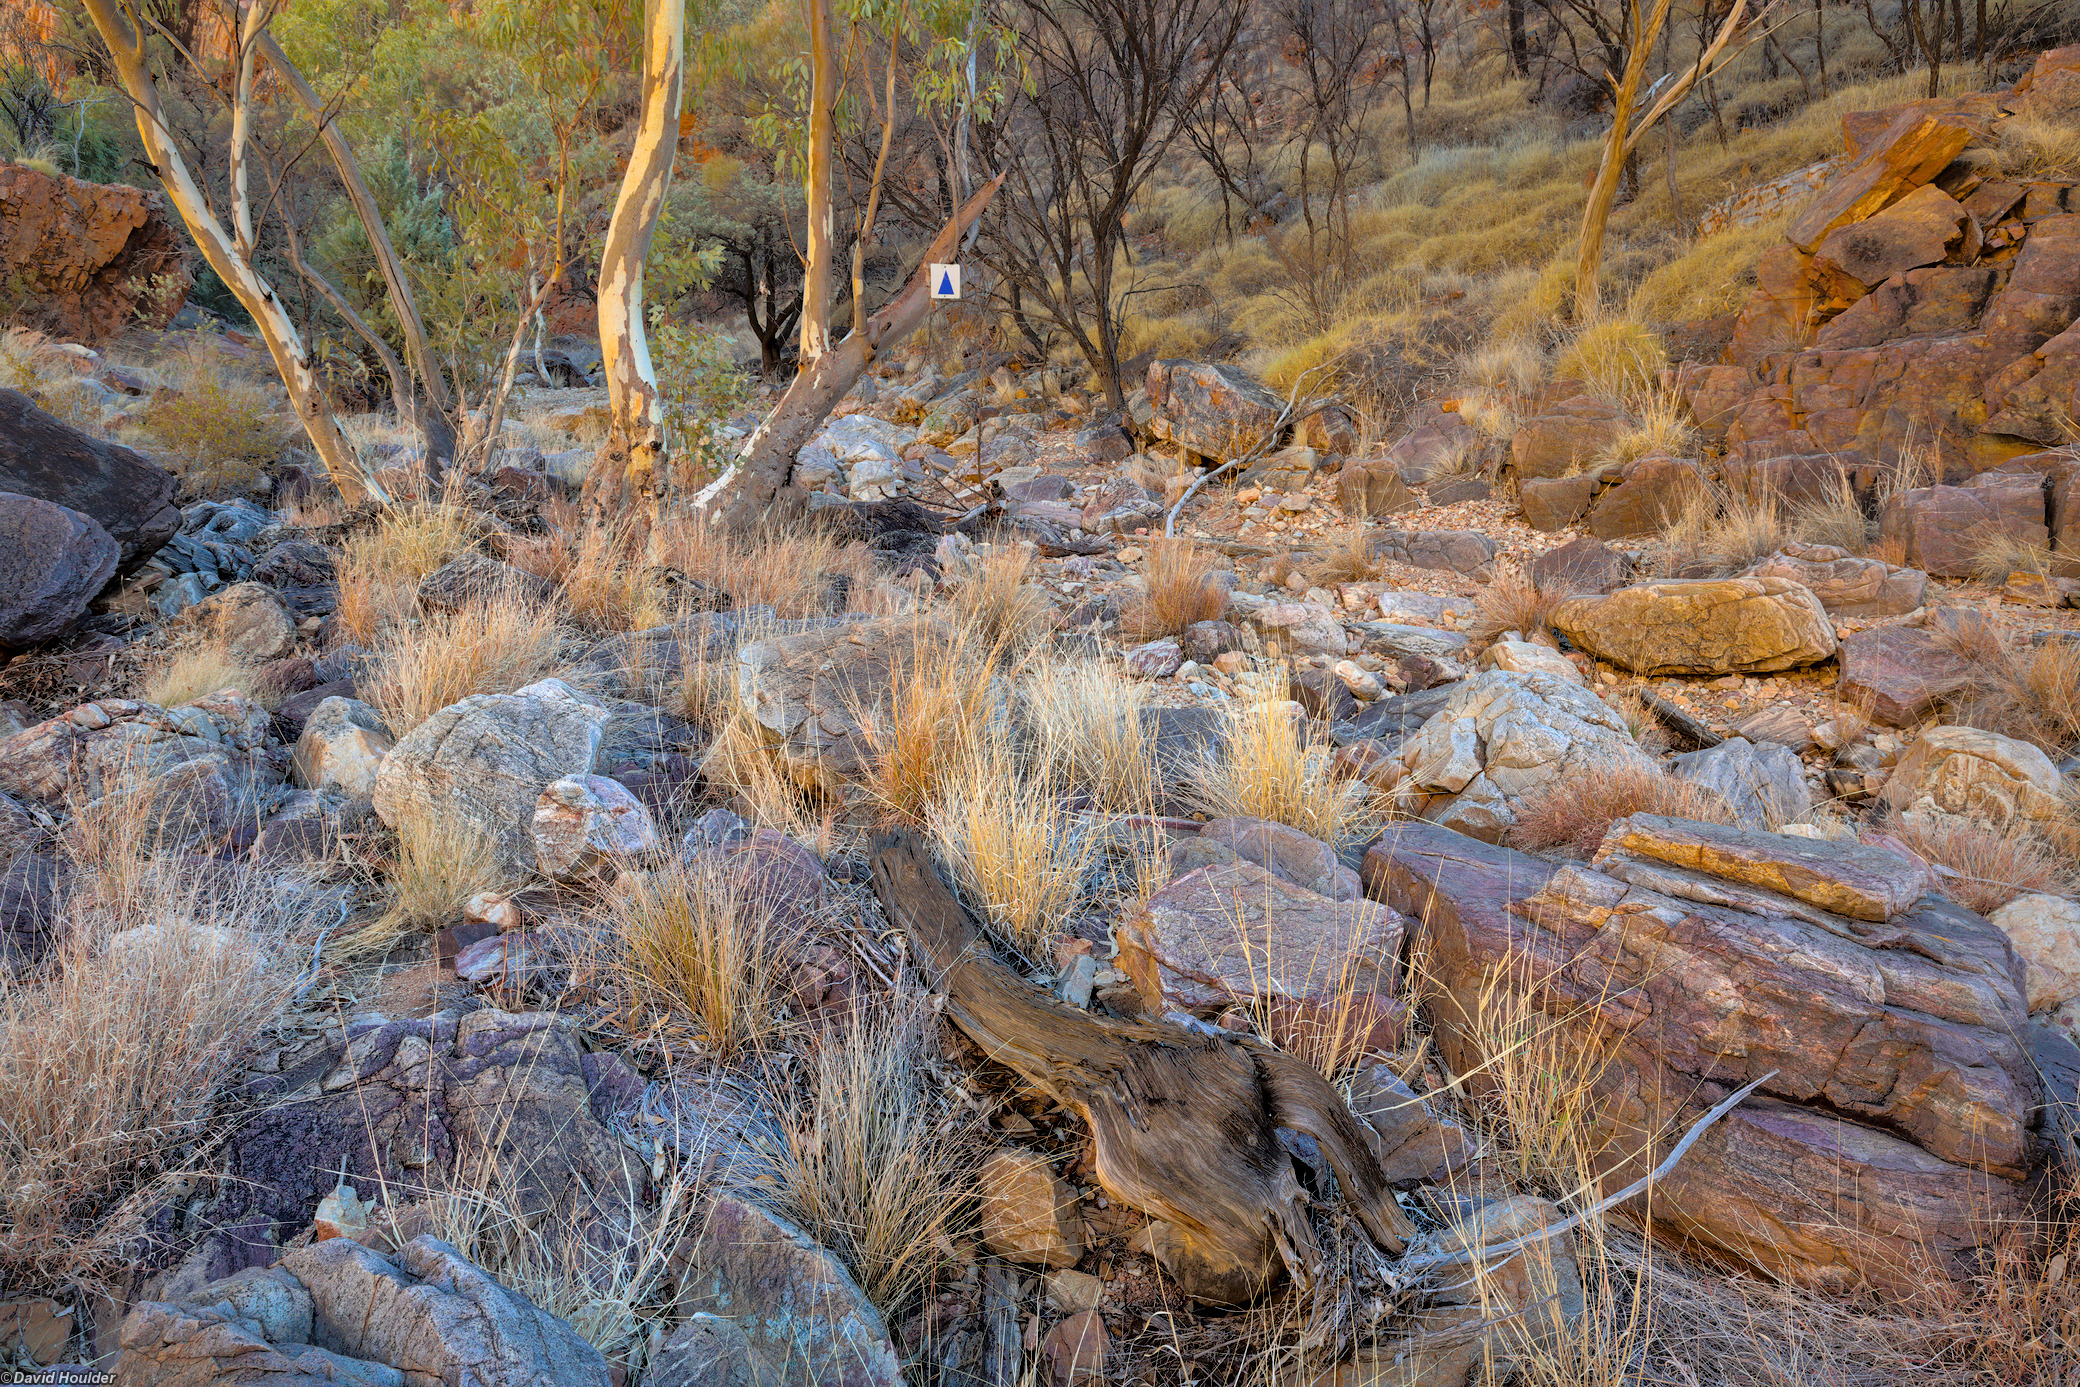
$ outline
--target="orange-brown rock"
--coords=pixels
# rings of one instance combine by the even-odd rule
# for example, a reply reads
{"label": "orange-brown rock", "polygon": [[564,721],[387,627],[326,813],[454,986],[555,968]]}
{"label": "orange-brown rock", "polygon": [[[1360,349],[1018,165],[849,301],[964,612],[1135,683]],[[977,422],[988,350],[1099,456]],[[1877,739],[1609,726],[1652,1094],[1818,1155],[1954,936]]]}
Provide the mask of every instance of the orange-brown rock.
{"label": "orange-brown rock", "polygon": [[1853,158],[1863,153],[1866,145],[1878,140],[1904,115],[1911,114],[1947,122],[1964,128],[1976,139],[1985,139],[1992,131],[2001,113],[2002,96],[1998,93],[1969,93],[1958,96],[1927,98],[1878,109],[1844,113],[1841,122],[1845,151]]}
{"label": "orange-brown rock", "polygon": [[136,317],[152,327],[163,326],[182,305],[192,280],[184,266],[180,240],[160,194],[124,185],[100,185],[0,160],[0,261],[32,297],[26,316],[30,324],[63,340],[94,344],[111,337]]}
{"label": "orange-brown rock", "polygon": [[1741,578],[1646,583],[1602,596],[1572,597],[1554,608],[1553,625],[1580,648],[1619,667],[1647,676],[1780,671],[1817,663],[1835,654],[1835,631],[1819,601],[1802,585],[1784,578]]}
{"label": "orange-brown rock", "polygon": [[[1794,1282],[1912,1295],[1931,1277],[1966,1281],[1999,1220],[2024,1213],[2040,1086],[2025,1046],[2021,968],[2001,931],[1934,895],[1897,907],[1923,878],[1917,865],[1867,849],[1725,830],[1751,864],[1788,849],[1811,880],[1854,881],[1853,897],[1893,913],[1884,921],[1857,921],[1788,895],[1610,847],[1595,867],[1557,866],[1418,823],[1399,824],[1366,855],[1368,889],[1419,922],[1429,964],[1421,997],[1444,1061],[1478,1088],[1494,1083],[1491,1014],[1498,984],[1562,1026],[1567,1054],[1597,1055],[1585,1133],[1608,1187],[1637,1175],[1718,1097],[1774,1070],[1758,1096],[1704,1134],[1642,1211],[1661,1230],[1706,1243]],[[1613,834],[1649,840],[1675,822],[1634,817]]]}
{"label": "orange-brown rock", "polygon": [[1560,478],[1592,460],[1621,433],[1627,424],[1622,412],[1605,401],[1589,395],[1580,395],[1556,402],[1520,424],[1511,444],[1511,460],[1519,478]]}
{"label": "orange-brown rock", "polygon": [[1955,258],[1969,259],[1978,249],[1978,230],[1970,214],[1942,189],[1929,185],[1917,189],[1882,211],[1862,221],[1842,226],[1828,234],[1815,251],[1815,266],[1832,266],[1865,290],[1894,276]]}
{"label": "orange-brown rock", "polygon": [[1928,183],[1966,147],[1973,134],[1967,125],[1910,109],[1902,112],[1860,155],[1855,163],[1829,184],[1786,232],[1787,240],[1809,254],[1837,227],[1869,218],[1918,187]]}
{"label": "orange-brown rock", "polygon": [[1999,539],[2041,549],[2048,540],[2045,480],[2041,473],[1989,472],[1972,478],[1965,485],[1919,488],[1899,493],[1888,500],[1880,517],[1882,538],[1897,546],[1906,563],[1938,577],[1967,577],[1973,575],[1983,547]]}
{"label": "orange-brown rock", "polygon": [[1813,345],[1826,350],[1875,346],[1894,338],[1970,331],[1978,322],[2002,275],[1994,266],[1940,266],[1932,264],[1891,277],[1819,329]]}

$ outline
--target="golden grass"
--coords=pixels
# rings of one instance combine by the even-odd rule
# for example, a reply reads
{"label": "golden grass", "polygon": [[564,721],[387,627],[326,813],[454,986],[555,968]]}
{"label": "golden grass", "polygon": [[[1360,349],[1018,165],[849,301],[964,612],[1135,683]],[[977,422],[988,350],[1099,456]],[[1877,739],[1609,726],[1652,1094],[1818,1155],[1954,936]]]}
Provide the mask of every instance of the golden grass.
{"label": "golden grass", "polygon": [[148,674],[142,693],[144,701],[164,707],[176,707],[218,690],[232,688],[249,697],[276,692],[270,684],[264,692],[251,666],[233,657],[219,646],[203,645],[174,651]]}
{"label": "golden grass", "polygon": [[926,1057],[929,1017],[913,998],[897,995],[878,1005],[857,1009],[825,1031],[805,1061],[800,1089],[786,1113],[786,1140],[772,1201],[781,1213],[844,1261],[865,1293],[892,1323],[918,1307],[950,1269],[954,1251],[951,1237],[963,1227],[973,1190],[973,1155],[942,1110]]}
{"label": "golden grass", "polygon": [[57,344],[43,334],[24,328],[9,328],[0,332],[0,386],[21,392],[38,406],[71,426],[97,436],[102,433],[103,408],[78,371],[79,360],[57,349]]}
{"label": "golden grass", "polygon": [[1809,497],[1793,504],[1788,519],[1789,531],[1799,542],[1832,546],[1856,555],[1867,554],[1875,537],[1876,524],[1867,513],[1844,467],[1818,496]]}
{"label": "golden grass", "polygon": [[2010,176],[2031,180],[2072,180],[2080,177],[2080,125],[2068,120],[2052,120],[2019,115],[2008,118],[2000,128],[2000,167]]}
{"label": "golden grass", "polygon": [[1032,584],[1034,552],[1022,546],[999,545],[990,554],[973,556],[951,592],[950,601],[957,621],[987,648],[1008,652],[1022,649],[1045,633],[1053,608],[1043,590]]}
{"label": "golden grass", "polygon": [[1627,319],[1612,317],[1586,325],[1560,350],[1553,368],[1558,379],[1581,379],[1595,393],[1615,401],[1628,402],[1646,397],[1655,387],[1659,373],[1667,364],[1666,348],[1649,328]]}
{"label": "golden grass", "polygon": [[1028,960],[1051,967],[1051,943],[1075,907],[1092,852],[1092,838],[1069,818],[1045,766],[1028,767],[1002,740],[978,749],[954,777],[943,801],[930,814],[932,831],[968,902],[992,933]]}
{"label": "golden grass", "polygon": [[399,503],[383,510],[372,527],[347,537],[338,566],[337,623],[357,642],[371,646],[385,626],[401,621],[415,610],[417,586],[422,579],[462,554],[475,540],[479,523],[464,507],[451,501]]}
{"label": "golden grass", "polygon": [[205,895],[173,862],[128,860],[135,874],[112,883],[93,860],[81,857],[68,909],[69,927],[43,975],[19,980],[0,969],[0,1287],[50,1288],[96,1283],[123,1270],[117,1214],[123,1198],[191,1158],[195,1140],[254,1034],[287,1002],[293,978],[283,941],[287,922],[274,902],[244,893]]}
{"label": "golden grass", "polygon": [[1596,455],[1592,467],[1628,464],[1641,458],[1656,455],[1677,458],[1695,456],[1698,437],[1685,408],[1673,394],[1657,387],[1647,392],[1635,407],[1633,421]]}
{"label": "golden grass", "polygon": [[676,516],[652,534],[652,562],[667,565],[729,594],[735,607],[770,605],[782,620],[822,615],[831,609],[834,586],[863,590],[875,579],[873,554],[860,544],[842,545],[825,534],[769,531],[743,539],[696,520]]}
{"label": "golden grass", "polygon": [[456,920],[466,902],[480,892],[507,892],[517,884],[500,865],[491,838],[476,825],[450,813],[413,811],[404,815],[396,825],[395,849],[386,874],[392,897],[384,915],[364,932],[363,947],[378,950],[406,934],[438,931]]}
{"label": "golden grass", "polygon": [[1942,815],[1909,814],[1890,817],[1883,827],[1931,865],[1945,870],[1938,873],[1938,885],[1963,907],[1985,915],[2023,895],[2035,893],[2064,894],[2076,885],[2072,864],[2020,825],[1999,829]]}
{"label": "golden grass", "polygon": [[676,861],[656,872],[628,874],[618,885],[607,915],[621,973],[635,1006],[656,1015],[689,1017],[698,1025],[708,1051],[726,1063],[778,1038],[782,1028],[777,953],[784,943],[768,911],[720,876],[689,868]]}
{"label": "golden grass", "polygon": [[656,585],[647,578],[646,537],[633,517],[614,524],[589,523],[578,532],[565,561],[548,565],[555,571],[546,575],[557,581],[566,611],[581,627],[598,632],[641,630],[667,623],[671,616]]}
{"label": "golden grass", "polygon": [[560,666],[563,635],[555,612],[516,593],[494,593],[451,613],[432,613],[415,624],[391,628],[379,649],[380,667],[364,696],[400,738],[438,711],[474,694],[508,693],[552,675]]}
{"label": "golden grass", "polygon": [[1965,640],[1959,651],[1971,661],[1972,686],[1951,701],[1951,716],[1958,722],[2035,744],[2057,758],[2080,746],[2080,642],[2057,639],[2028,644],[2010,639],[1991,625],[1982,638]]}
{"label": "golden grass", "polygon": [[2005,532],[1991,531],[1969,539],[1968,558],[1973,577],[1980,582],[1997,587],[2002,586],[2013,576],[2019,575],[2043,578],[2053,571],[2053,557],[2048,547],[2032,544]]}
{"label": "golden grass", "polygon": [[1187,539],[1163,537],[1150,540],[1145,572],[1146,592],[1129,603],[1121,618],[1122,629],[1135,639],[1144,641],[1178,634],[1195,622],[1219,619],[1227,609],[1227,593],[1212,580],[1217,568],[1212,553]]}
{"label": "golden grass", "polygon": [[1755,269],[1763,252],[1781,241],[1781,222],[1774,220],[1753,226],[1735,228],[1699,238],[1674,259],[1647,273],[1631,297],[1628,310],[1630,317],[1649,323],[1677,323],[1719,316],[1740,309],[1755,288]]}
{"label": "golden grass", "polygon": [[886,822],[925,824],[985,737],[1000,693],[993,653],[959,632],[943,633],[919,621],[911,650],[894,676],[887,707],[851,709],[854,720],[863,728],[871,757],[863,788]]}
{"label": "golden grass", "polygon": [[1376,576],[1378,568],[1371,551],[1371,532],[1363,519],[1347,523],[1326,540],[1307,564],[1308,579],[1318,586],[1329,588],[1341,583],[1363,582]]}
{"label": "golden grass", "polygon": [[1504,833],[1504,843],[1519,850],[1584,859],[1591,857],[1613,823],[1632,814],[1647,813],[1721,824],[1734,823],[1732,811],[1717,793],[1694,782],[1682,780],[1660,770],[1633,766],[1610,766],[1579,770],[1524,797],[1515,808],[1515,821]]}
{"label": "golden grass", "polygon": [[1663,531],[1657,564],[1662,575],[1671,578],[1718,578],[1738,573],[1781,549],[1788,536],[1783,506],[1773,495],[1752,501],[1712,485],[1696,489]]}
{"label": "golden grass", "polygon": [[1187,794],[1211,817],[1248,816],[1286,824],[1337,848],[1370,835],[1387,816],[1364,781],[1337,778],[1331,764],[1333,748],[1314,739],[1286,702],[1274,701],[1233,704],[1227,711],[1226,740],[1216,752],[1202,756],[1188,771]]}
{"label": "golden grass", "polygon": [[1124,679],[1112,665],[1096,660],[1036,664],[1027,670],[1018,690],[1020,719],[1034,746],[1033,755],[1066,790],[1088,796],[1094,808],[1115,813],[1151,813],[1157,801],[1155,750],[1147,725],[1148,685]]}

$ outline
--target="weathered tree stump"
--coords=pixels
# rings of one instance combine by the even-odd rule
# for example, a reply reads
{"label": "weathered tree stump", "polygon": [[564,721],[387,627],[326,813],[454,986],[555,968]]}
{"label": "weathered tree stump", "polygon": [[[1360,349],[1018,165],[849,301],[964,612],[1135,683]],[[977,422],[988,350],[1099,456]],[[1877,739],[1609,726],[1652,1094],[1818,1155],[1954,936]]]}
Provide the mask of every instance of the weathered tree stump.
{"label": "weathered tree stump", "polygon": [[1414,1232],[1383,1178],[1360,1123],[1320,1073],[1304,1062],[1247,1038],[1208,1037],[1165,1024],[1129,1023],[1093,1015],[1038,993],[993,957],[916,839],[904,832],[883,840],[872,858],[875,889],[890,920],[902,930],[949,1018],[987,1054],[1082,1118],[1093,1134],[1096,1178],[1107,1194],[1161,1222],[1156,1249],[1188,1295],[1215,1304],[1242,1305],[1268,1291],[1282,1266],[1304,1288],[1312,1285],[1322,1265],[1321,1250],[1305,1212],[1307,1197],[1277,1132],[1283,1128],[1313,1139],[1364,1230],[1386,1254],[1399,1254]]}

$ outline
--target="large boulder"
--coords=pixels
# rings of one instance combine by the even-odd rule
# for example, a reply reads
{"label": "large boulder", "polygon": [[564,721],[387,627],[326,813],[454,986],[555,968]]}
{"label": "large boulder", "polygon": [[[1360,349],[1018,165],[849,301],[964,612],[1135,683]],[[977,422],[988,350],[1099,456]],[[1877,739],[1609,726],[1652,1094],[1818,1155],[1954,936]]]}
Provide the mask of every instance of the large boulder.
{"label": "large boulder", "polygon": [[1953,578],[1973,576],[1981,549],[1996,540],[2041,549],[2048,545],[2047,506],[2043,475],[1991,472],[1973,478],[1963,486],[1939,486],[1902,491],[1888,500],[1881,514],[1881,537],[1897,547],[1905,562],[1933,575]]}
{"label": "large boulder", "polygon": [[1861,148],[1858,160],[1824,187],[1786,231],[1786,238],[1800,250],[1812,254],[1836,228],[1868,219],[1934,179],[1970,142],[1971,132],[1965,124],[1908,108],[1891,125]]}
{"label": "large boulder", "polygon": [[1926,596],[1929,575],[1917,569],[1894,567],[1879,559],[1856,557],[1837,547],[1814,544],[1792,543],[1748,569],[1749,576],[1786,579],[1800,584],[1812,592],[1829,615],[1836,618],[1876,618],[1902,615],[1921,607]]}
{"label": "large boulder", "polygon": [[371,796],[385,757],[394,745],[394,739],[374,707],[351,698],[335,696],[324,698],[306,720],[291,753],[291,774],[294,784],[311,791],[332,789],[349,796]]}
{"label": "large boulder", "polygon": [[1420,422],[1388,449],[1383,461],[1411,485],[1425,486],[1440,478],[1461,472],[1478,456],[1484,445],[1484,438],[1458,412],[1440,412]]}
{"label": "large boulder", "polygon": [[603,1355],[567,1324],[501,1284],[447,1243],[423,1234],[406,1243],[394,1259],[348,1238],[335,1237],[293,1249],[270,1271],[246,1271],[200,1288],[175,1302],[146,1301],[133,1307],[123,1321],[114,1381],[129,1387],[230,1387],[329,1383],[360,1387],[527,1387],[541,1383],[605,1387],[613,1380]]}
{"label": "large boulder", "polygon": [[295,619],[277,594],[262,582],[243,582],[232,585],[184,611],[183,618],[204,628],[228,656],[253,668],[286,656],[294,649],[297,636]]}
{"label": "large boulder", "polygon": [[1384,460],[1375,458],[1346,464],[1337,474],[1337,495],[1339,507],[1345,514],[1360,517],[1380,517],[1418,509],[1419,501],[1399,471]]}
{"label": "large boulder", "polygon": [[554,678],[503,695],[474,695],[439,711],[403,736],[385,757],[372,793],[375,811],[387,826],[458,823],[483,836],[501,869],[520,875],[536,863],[532,827],[537,802],[545,785],[565,777],[594,775],[611,710]]}
{"label": "large boulder", "polygon": [[[1907,271],[1940,263],[1960,249],[1976,250],[1977,227],[1970,213],[1946,192],[1932,185],[1924,185],[1875,215],[1857,223],[1842,226],[1829,233],[1815,249],[1815,266],[1845,276],[1866,290]],[[1968,233],[1975,244],[1964,247]]]}
{"label": "large boulder", "polygon": [[1172,441],[1194,452],[1223,461],[1249,453],[1267,443],[1272,443],[1285,404],[1276,394],[1234,366],[1165,359],[1150,363],[1145,383],[1151,416],[1148,428],[1157,438]]}
{"label": "large boulder", "polygon": [[288,757],[269,742],[270,720],[266,710],[234,690],[226,688],[172,709],[130,700],[107,699],[83,705],[0,740],[0,792],[58,809],[77,799],[89,812],[142,817],[154,837],[173,842],[218,836],[256,817],[257,804],[285,779]]}
{"label": "large boulder", "polygon": [[1363,1049],[1390,1049],[1400,1041],[1400,1010],[1394,999],[1403,923],[1393,912],[1367,900],[1336,902],[1292,884],[1244,859],[1195,868],[1155,891],[1139,912],[1116,927],[1119,966],[1133,981],[1146,1011],[1159,1015],[1172,1011],[1214,1012],[1235,1004],[1260,1012],[1282,1044],[1311,1039]]}
{"label": "large boulder", "polygon": [[1405,531],[1390,528],[1379,531],[1372,541],[1371,552],[1375,560],[1421,568],[1449,571],[1484,580],[1494,576],[1497,545],[1493,539],[1477,531]]}
{"label": "large boulder", "polygon": [[1803,820],[1811,810],[1811,798],[1799,756],[1786,746],[1770,741],[1753,742],[1735,735],[1711,747],[1675,756],[1670,767],[1675,775],[1714,790],[1733,812],[1740,827],[1759,831]]}
{"label": "large boulder", "polygon": [[1537,557],[1528,567],[1527,576],[1538,591],[1565,597],[1580,594],[1603,594],[1628,585],[1633,579],[1635,565],[1629,557],[1594,538],[1583,536],[1570,541]]}
{"label": "large boulder", "polygon": [[1520,801],[1564,778],[1592,768],[1617,767],[1653,772],[1654,764],[1641,752],[1622,718],[1587,688],[1551,673],[1494,670],[1476,675],[1454,686],[1447,702],[1401,745],[1389,782],[1401,807],[1422,818],[1492,842],[1514,822]]}
{"label": "large boulder", "polygon": [[1654,1165],[1706,1107],[1747,1081],[1763,1080],[1759,1093],[1706,1131],[1638,1211],[1657,1230],[1798,1283],[1915,1296],[1933,1279],[1967,1284],[2007,1220],[2024,1216],[2041,1088],[2026,1045],[2021,969],[2006,938],[1991,924],[1927,893],[1925,868],[1882,850],[1636,816],[1615,824],[1592,865],[1558,866],[1421,824],[1402,824],[1367,853],[1366,876],[1372,894],[1418,921],[1430,964],[1421,998],[1445,1063],[1483,1091],[1512,1057],[1499,1051],[1490,1015],[1497,989],[1534,988],[1531,1004],[1558,1029],[1559,1053],[1600,1056],[1585,1076],[1582,1138],[1609,1190]]}
{"label": "large boulder", "polygon": [[1357,874],[1344,864],[1327,844],[1287,825],[1252,817],[1236,816],[1212,820],[1199,827],[1198,841],[1219,844],[1236,855],[1311,893],[1338,901],[1353,901],[1362,897],[1362,884]]}
{"label": "large boulder", "polygon": [[1841,643],[1837,697],[1859,709],[1874,722],[1891,727],[1915,727],[1945,701],[1971,687],[1974,673],[1971,661],[1936,632],[1917,626],[1890,626],[1854,632]]}
{"label": "large boulder", "polygon": [[1992,912],[1988,919],[2008,937],[2024,967],[2028,1008],[2033,1014],[2052,1010],[2080,996],[2080,903],[2063,897],[2041,894],[2025,894]]}
{"label": "large boulder", "polygon": [[25,323],[62,340],[97,345],[135,323],[161,328],[180,310],[192,280],[185,264],[185,237],[167,211],[162,193],[123,184],[99,184],[0,160],[0,264],[8,265],[14,291],[26,293]]}
{"label": "large boulder", "polygon": [[681,1284],[680,1308],[731,1320],[744,1334],[753,1353],[784,1370],[776,1382],[827,1387],[900,1387],[904,1380],[900,1362],[884,1320],[835,1256],[786,1219],[726,1193],[715,1201],[692,1251],[691,1266]]}
{"label": "large boulder", "polygon": [[[602,1236],[650,1196],[646,1158],[629,1149],[617,1129],[642,1110],[646,1083],[616,1054],[590,1051],[568,1018],[485,1007],[459,1015],[453,1009],[410,1020],[361,1014],[330,1030],[302,1063],[279,1074],[255,1076],[240,1094],[241,1119],[224,1136],[220,1177],[202,1183],[138,1270],[145,1298],[171,1301],[247,1267],[266,1266],[309,1224],[321,1200],[343,1183],[363,1194],[436,1189],[450,1179],[490,1182],[509,1215],[535,1226],[546,1218],[574,1228],[596,1225]],[[660,1142],[672,1128],[654,1127]]]}
{"label": "large boulder", "polygon": [[51,501],[0,491],[0,649],[22,649],[67,634],[76,627],[90,603],[116,570],[121,548],[93,518]]}
{"label": "large boulder", "polygon": [[1929,727],[1902,756],[1882,792],[1887,802],[1903,812],[1918,812],[1980,820],[1998,826],[2054,819],[2061,813],[2065,783],[2055,763],[2037,746],[1981,729],[1959,726]]}
{"label": "large boulder", "polygon": [[41,409],[20,392],[0,388],[0,491],[37,498],[88,515],[121,546],[121,568],[125,571],[149,557],[178,530],[182,516],[173,504],[176,477],[131,449],[89,437]]}
{"label": "large boulder", "polygon": [[1803,586],[1788,579],[1748,577],[1710,580],[1680,580],[1640,585],[1601,596],[1574,597],[1557,605],[1553,625],[1583,650],[1631,672],[1649,676],[1776,672],[1818,663],[1836,653],[1836,634],[1819,601]]}
{"label": "large boulder", "polygon": [[941,627],[915,617],[889,617],[819,628],[746,643],[737,652],[738,702],[794,779],[825,794],[843,794],[866,773],[874,758],[875,725],[916,660],[930,658],[947,634]]}
{"label": "large boulder", "polygon": [[1529,479],[1561,478],[1582,470],[1616,441],[1629,425],[1622,409],[1594,396],[1578,395],[1555,403],[1544,411],[1520,422],[1511,443],[1511,461],[1520,482]]}
{"label": "large boulder", "polygon": [[1711,477],[1696,460],[1653,454],[1626,462],[1616,484],[1602,491],[1593,502],[1586,519],[1591,534],[1604,540],[1659,535],[1690,506],[1711,495]]}

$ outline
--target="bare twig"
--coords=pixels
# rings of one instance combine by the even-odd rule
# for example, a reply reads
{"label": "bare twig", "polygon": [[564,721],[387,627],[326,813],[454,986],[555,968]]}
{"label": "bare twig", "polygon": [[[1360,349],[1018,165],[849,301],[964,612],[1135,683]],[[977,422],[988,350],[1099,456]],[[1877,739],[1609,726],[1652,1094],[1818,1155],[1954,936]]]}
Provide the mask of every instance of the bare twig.
{"label": "bare twig", "polygon": [[1298,406],[1299,392],[1309,376],[1326,368],[1330,363],[1324,362],[1304,372],[1296,379],[1278,419],[1255,448],[1203,474],[1189,486],[1166,515],[1163,533],[1166,538],[1174,535],[1175,522],[1185,506],[1200,489],[1213,479],[1235,468],[1249,465],[1264,455],[1289,427],[1315,415],[1335,401],[1333,397],[1313,398],[1304,408]]}

